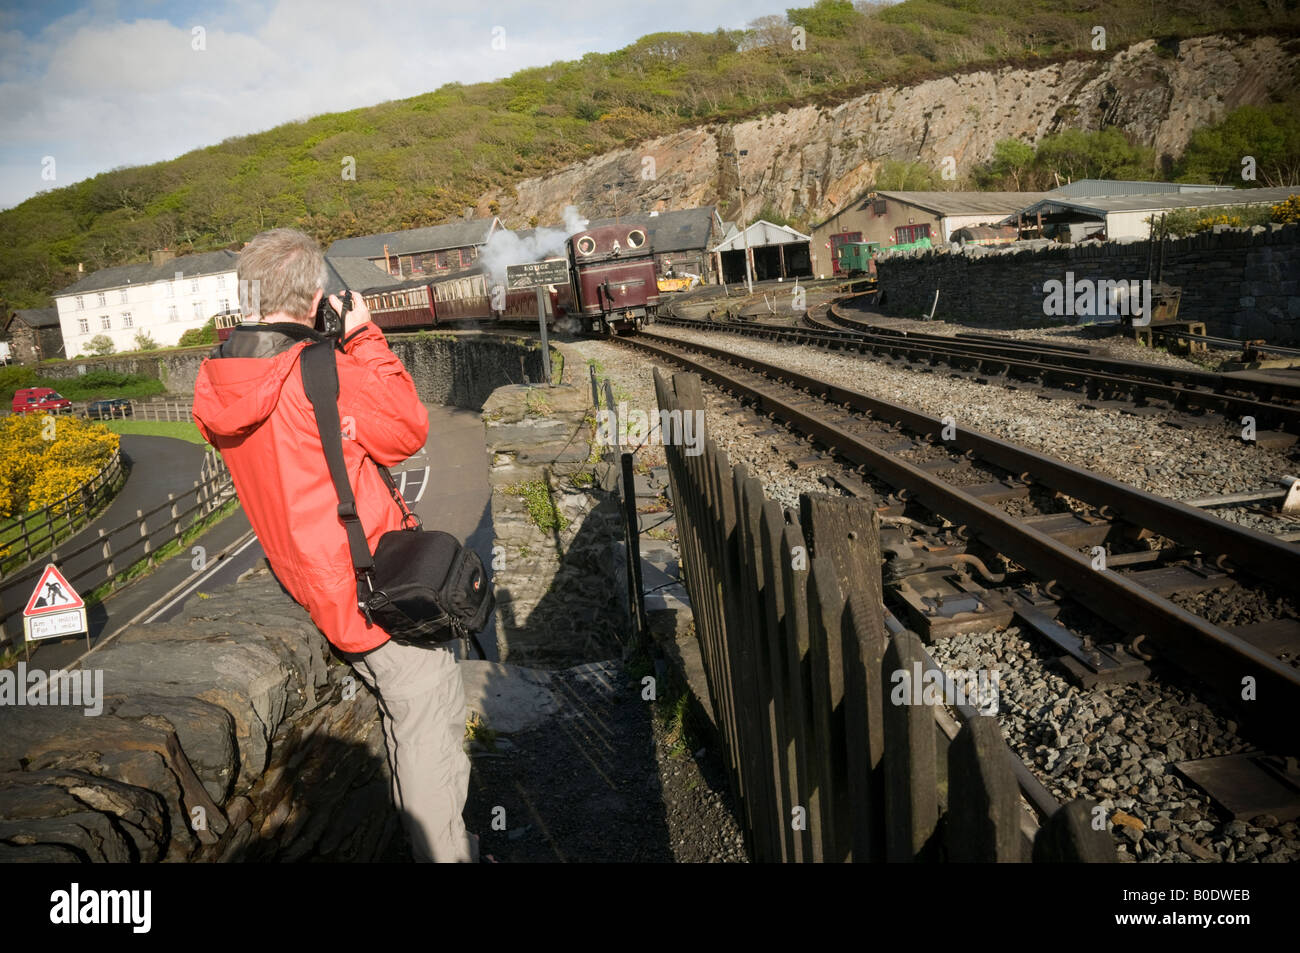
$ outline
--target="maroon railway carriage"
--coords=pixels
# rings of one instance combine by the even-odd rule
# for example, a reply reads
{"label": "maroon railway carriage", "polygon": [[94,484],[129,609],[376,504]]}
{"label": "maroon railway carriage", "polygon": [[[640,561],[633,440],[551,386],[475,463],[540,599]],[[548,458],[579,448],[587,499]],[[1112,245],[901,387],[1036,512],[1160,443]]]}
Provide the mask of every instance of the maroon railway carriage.
{"label": "maroon railway carriage", "polygon": [[646,225],[637,223],[600,226],[576,233],[566,243],[575,316],[581,319],[584,330],[590,333],[607,333],[636,330],[655,319],[659,303],[657,272]]}

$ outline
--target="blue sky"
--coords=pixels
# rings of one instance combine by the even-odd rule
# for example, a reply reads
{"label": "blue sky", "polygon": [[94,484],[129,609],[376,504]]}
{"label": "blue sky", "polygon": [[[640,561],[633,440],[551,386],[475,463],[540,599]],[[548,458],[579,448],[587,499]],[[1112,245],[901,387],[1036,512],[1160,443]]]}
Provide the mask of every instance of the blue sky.
{"label": "blue sky", "polygon": [[[61,187],[113,168],[172,158],[193,149],[296,119],[415,95],[454,80],[467,83],[502,77],[522,68],[619,48],[650,32],[742,27],[757,17],[799,4],[777,0],[649,0],[640,4],[599,0],[364,0],[229,0],[205,3],[152,0],[18,3],[0,0],[0,183],[0,208],[8,208],[42,190]],[[504,39],[504,50],[492,49],[493,35]]]}

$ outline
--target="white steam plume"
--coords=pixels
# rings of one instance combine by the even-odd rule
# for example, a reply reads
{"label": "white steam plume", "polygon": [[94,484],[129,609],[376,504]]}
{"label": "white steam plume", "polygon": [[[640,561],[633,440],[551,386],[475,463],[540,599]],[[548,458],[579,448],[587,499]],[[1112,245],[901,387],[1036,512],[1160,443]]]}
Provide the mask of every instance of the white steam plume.
{"label": "white steam plume", "polygon": [[564,213],[564,225],[559,228],[536,228],[531,235],[522,239],[514,232],[502,229],[493,233],[479,257],[479,261],[487,272],[492,286],[505,283],[507,266],[537,261],[563,254],[566,239],[587,227],[588,220],[582,217],[575,206],[566,206]]}

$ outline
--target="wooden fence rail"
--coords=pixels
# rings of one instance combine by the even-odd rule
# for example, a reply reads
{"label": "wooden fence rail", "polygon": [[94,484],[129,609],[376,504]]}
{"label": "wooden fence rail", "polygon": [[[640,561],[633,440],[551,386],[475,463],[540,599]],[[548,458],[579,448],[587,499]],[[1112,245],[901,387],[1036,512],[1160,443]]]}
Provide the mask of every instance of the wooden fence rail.
{"label": "wooden fence rail", "polygon": [[[1092,804],[1080,800],[1055,810],[1037,827],[1021,800],[1020,779],[1029,776],[1005,743],[996,716],[959,703],[956,718],[917,682],[943,685],[949,699],[965,697],[928,656],[918,636],[898,625],[883,609],[878,518],[870,502],[806,493],[796,515],[766,497],[758,479],[743,465],[732,466],[711,438],[695,456],[667,433],[663,435],[685,573],[710,696],[753,859],[785,862],[1115,860],[1110,834],[1094,828]],[[675,374],[670,381],[654,370],[659,409],[685,413],[705,407],[697,375]],[[1040,786],[1034,803],[1055,806]]]}
{"label": "wooden fence rail", "polygon": [[[111,528],[98,527],[94,535],[74,548],[53,550],[47,559],[40,559],[5,578],[6,591],[26,593],[26,582],[34,583],[48,561],[58,565],[74,588],[83,594],[110,580],[144,558],[151,567],[156,550],[179,538],[195,524],[234,496],[233,482],[220,456],[209,448],[206,453],[200,479],[180,495],[169,493],[166,499],[148,510],[137,510],[134,518]],[[0,607],[0,633],[14,634],[13,624],[21,615],[25,600],[7,599]],[[99,559],[86,562],[84,555],[93,551]],[[128,541],[124,543],[114,538],[124,535]],[[157,535],[165,527],[165,536]]]}

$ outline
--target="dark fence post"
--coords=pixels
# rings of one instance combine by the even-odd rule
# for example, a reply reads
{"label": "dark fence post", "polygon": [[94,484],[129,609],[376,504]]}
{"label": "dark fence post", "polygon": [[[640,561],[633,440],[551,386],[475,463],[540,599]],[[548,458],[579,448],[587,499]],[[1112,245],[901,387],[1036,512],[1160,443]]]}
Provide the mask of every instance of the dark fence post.
{"label": "dark fence post", "polygon": [[1034,863],[1084,862],[1091,863],[1115,863],[1117,859],[1109,831],[1096,829],[1092,823],[1099,806],[1087,799],[1076,799],[1062,806],[1045,821],[1033,842],[1032,859]]}
{"label": "dark fence post", "polygon": [[645,612],[644,594],[639,541],[639,523],[637,510],[635,476],[633,468],[633,454],[625,451],[621,456],[622,490],[626,545],[628,560],[628,583],[630,592],[634,642],[637,650],[645,646],[648,629],[648,624]]}
{"label": "dark fence post", "polygon": [[996,716],[979,715],[966,720],[948,750],[948,785],[946,843],[948,860],[956,862],[1015,862],[1021,860],[1019,790]]}
{"label": "dark fence post", "polygon": [[596,409],[600,407],[600,402],[599,391],[596,372],[594,364],[589,365],[589,373],[593,405]]}
{"label": "dark fence post", "polygon": [[[918,636],[904,629],[888,642],[882,669],[882,689],[892,695],[883,705],[886,827],[886,854],[889,862],[921,860],[936,828],[938,815],[935,721],[930,706],[919,703],[923,685],[916,683],[925,666],[925,654]],[[903,696],[898,704],[892,696],[896,690],[899,694]],[[891,675],[902,672],[899,684]]]}

